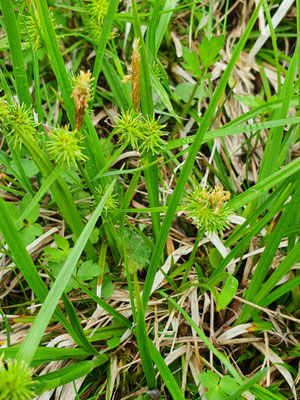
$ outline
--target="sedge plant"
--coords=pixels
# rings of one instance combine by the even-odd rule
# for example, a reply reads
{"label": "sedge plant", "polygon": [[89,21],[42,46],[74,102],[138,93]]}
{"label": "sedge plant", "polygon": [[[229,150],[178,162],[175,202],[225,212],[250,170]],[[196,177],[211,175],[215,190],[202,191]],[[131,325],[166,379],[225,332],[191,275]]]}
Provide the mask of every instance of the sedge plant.
{"label": "sedge plant", "polygon": [[[273,13],[274,3],[265,0],[235,9],[229,2],[135,2],[76,0],[70,5],[64,0],[56,4],[47,0],[0,0],[1,13],[0,114],[1,143],[0,160],[2,169],[0,177],[1,284],[4,292],[0,321],[0,399],[29,399],[64,385],[74,384],[77,396],[85,399],[136,396],[143,399],[219,397],[223,400],[254,396],[264,400],[296,397],[296,367],[297,343],[293,334],[299,326],[299,206],[299,78],[299,35],[294,28],[300,24],[299,0],[286,19]],[[261,23],[270,39],[258,51]],[[277,342],[273,330],[286,335],[289,346]],[[222,255],[213,245],[212,236],[222,244]],[[41,374],[51,361],[57,370]],[[26,230],[34,233],[29,243],[23,234]],[[249,61],[252,48],[256,49],[256,59]],[[243,21],[238,17],[243,8]]]}

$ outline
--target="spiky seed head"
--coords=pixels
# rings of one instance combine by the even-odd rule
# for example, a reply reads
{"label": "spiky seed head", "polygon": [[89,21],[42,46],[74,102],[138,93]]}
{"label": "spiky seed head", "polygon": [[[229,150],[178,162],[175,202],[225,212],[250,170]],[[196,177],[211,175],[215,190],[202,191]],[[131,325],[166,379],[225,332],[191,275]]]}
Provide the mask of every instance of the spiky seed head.
{"label": "spiky seed head", "polygon": [[90,36],[95,40],[99,40],[101,35],[104,18],[107,12],[108,6],[108,0],[87,0],[85,3],[89,15],[88,22],[88,28]]}
{"label": "spiky seed head", "polygon": [[47,148],[52,158],[56,163],[61,164],[67,164],[69,169],[71,162],[75,162],[80,160],[84,161],[87,157],[82,153],[83,147],[79,145],[82,142],[83,138],[78,131],[69,131],[69,124],[64,127],[60,127],[53,130],[50,134],[50,140],[47,144]]}
{"label": "spiky seed head", "polygon": [[[114,209],[117,209],[118,205],[118,202],[116,198],[116,194],[112,193],[108,198],[105,204],[104,209],[106,211]],[[98,186],[96,189],[97,193],[98,192],[100,199],[103,197],[108,189],[108,186]]]}
{"label": "spiky seed head", "polygon": [[35,396],[33,389],[36,383],[36,382],[32,380],[32,370],[23,362],[18,362],[15,360],[8,360],[5,365],[3,362],[3,355],[0,359],[0,400],[32,400]]}
{"label": "spiky seed head", "polygon": [[228,228],[228,216],[233,213],[230,208],[226,206],[226,202],[230,199],[230,193],[222,189],[220,185],[216,184],[215,188],[203,188],[200,186],[195,186],[184,199],[184,204],[183,208],[191,219],[198,229],[202,229],[210,233],[219,232],[222,234],[224,228]]}
{"label": "spiky seed head", "polygon": [[165,146],[165,141],[160,137],[165,134],[163,129],[166,125],[159,125],[159,121],[154,118],[149,116],[145,118],[133,110],[129,110],[120,114],[115,126],[115,132],[120,135],[119,142],[123,141],[125,145],[130,144],[134,150],[139,151],[142,155],[146,155],[150,153],[155,154],[159,153]]}
{"label": "spiky seed head", "polygon": [[[42,47],[43,43],[43,39],[42,39],[41,35],[43,31],[41,21],[37,12],[34,7],[32,2],[30,0],[26,0],[27,8],[29,15],[24,15],[23,26],[22,32],[26,42],[29,44],[31,43],[32,46],[35,51]],[[50,11],[49,15],[53,29],[55,30],[60,27],[55,24],[55,20],[53,14]],[[28,34],[30,38],[29,42]]]}
{"label": "spiky seed head", "polygon": [[159,125],[159,119],[155,119],[153,116],[148,116],[143,120],[142,133],[143,138],[140,144],[139,149],[140,152],[145,155],[149,153],[154,154],[158,154],[164,149],[165,145],[165,141],[160,137],[166,134],[163,130],[165,127],[165,125]]}
{"label": "spiky seed head", "polygon": [[123,142],[126,147],[129,143],[134,150],[138,151],[139,146],[139,142],[142,138],[141,131],[142,119],[140,115],[133,110],[129,110],[125,111],[122,111],[117,120],[115,126],[115,133],[120,135],[118,142]]}
{"label": "spiky seed head", "polygon": [[36,122],[31,108],[26,108],[25,104],[20,105],[7,105],[6,115],[6,121],[5,126],[7,131],[9,135],[9,140],[16,148],[18,144],[21,148],[22,140],[22,134],[33,139],[37,131],[36,129],[39,124]]}

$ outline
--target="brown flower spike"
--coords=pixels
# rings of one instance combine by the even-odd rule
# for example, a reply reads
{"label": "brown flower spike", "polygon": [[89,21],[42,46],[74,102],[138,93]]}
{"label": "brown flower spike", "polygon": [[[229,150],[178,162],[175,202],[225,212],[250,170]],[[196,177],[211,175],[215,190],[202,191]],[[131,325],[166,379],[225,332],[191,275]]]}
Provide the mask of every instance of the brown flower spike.
{"label": "brown flower spike", "polygon": [[74,98],[75,108],[75,127],[78,132],[81,128],[87,107],[88,107],[88,102],[90,99],[91,82],[95,79],[92,76],[90,71],[85,72],[80,70],[80,74],[74,77],[74,82],[73,91],[70,97]]}
{"label": "brown flower spike", "polygon": [[135,111],[138,111],[139,107],[140,97],[140,60],[139,47],[139,39],[137,39],[136,42],[136,48],[133,52],[131,59],[132,59],[132,98],[133,104]]}
{"label": "brown flower spike", "polygon": [[132,98],[134,109],[137,113],[139,111],[140,93],[140,57],[139,50],[140,48],[139,43],[139,39],[140,38],[136,39],[136,48],[133,52],[131,59],[132,60],[130,69],[128,70],[132,72],[131,73],[130,75],[126,75],[122,80],[123,83],[128,83],[126,82],[132,81]]}

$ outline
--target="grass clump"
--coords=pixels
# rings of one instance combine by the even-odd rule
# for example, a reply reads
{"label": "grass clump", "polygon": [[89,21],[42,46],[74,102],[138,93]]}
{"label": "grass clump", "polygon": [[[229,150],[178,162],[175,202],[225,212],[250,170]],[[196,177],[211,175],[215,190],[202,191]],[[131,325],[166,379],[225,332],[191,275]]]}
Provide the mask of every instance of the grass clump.
{"label": "grass clump", "polygon": [[0,0],[1,19],[0,167],[1,297],[0,306],[0,398],[17,399],[113,399],[237,399],[288,400],[298,398],[298,341],[300,298],[298,265],[300,258],[299,121],[299,4],[266,0],[256,3],[164,1],[100,1]]}

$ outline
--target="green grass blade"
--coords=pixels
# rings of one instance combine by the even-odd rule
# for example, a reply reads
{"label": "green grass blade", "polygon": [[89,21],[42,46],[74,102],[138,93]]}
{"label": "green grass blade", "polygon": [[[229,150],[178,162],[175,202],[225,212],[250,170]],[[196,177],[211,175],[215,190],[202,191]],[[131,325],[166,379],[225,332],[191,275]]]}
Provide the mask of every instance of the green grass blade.
{"label": "green grass blade", "polygon": [[168,300],[183,316],[187,320],[189,324],[196,332],[203,342],[207,347],[220,361],[228,370],[230,374],[234,377],[239,384],[243,384],[243,380],[235,369],[230,363],[227,358],[212,345],[209,339],[192,319],[178,304],[174,299],[170,297],[162,291],[157,291],[160,295]]}
{"label": "green grass blade", "polygon": [[235,400],[239,398],[242,394],[251,388],[260,380],[265,376],[268,370],[266,368],[263,369],[257,372],[250,378],[240,386],[238,390],[237,390],[226,399],[228,400]]}
{"label": "green grass blade", "polygon": [[149,345],[152,359],[156,366],[159,372],[164,383],[168,389],[173,399],[180,400],[184,400],[185,398],[175,379],[172,373],[166,364],[164,360],[159,352],[155,346],[151,341],[149,341]]}
{"label": "green grass blade", "polygon": [[129,272],[127,257],[125,240],[124,231],[125,223],[125,219],[126,215],[124,211],[125,211],[134,195],[137,185],[139,181],[141,170],[136,171],[130,182],[129,186],[124,197],[120,206],[120,233],[122,248],[122,253],[124,261],[125,267],[126,278],[128,283],[128,288],[130,299],[131,306],[133,311],[133,320],[136,321],[136,314],[134,298],[134,292],[130,273]]}
{"label": "green grass blade", "polygon": [[118,6],[119,0],[110,0],[106,15],[104,19],[100,38],[97,46],[96,57],[93,70],[94,86],[94,92],[96,87],[101,70],[106,46],[109,36],[111,33],[111,28]]}
{"label": "green grass blade", "polygon": [[93,300],[110,314],[123,325],[130,329],[131,329],[132,325],[132,323],[126,318],[112,307],[100,298],[94,294],[79,281],[75,278],[74,278],[76,281],[78,285],[84,293],[85,293]]}
{"label": "green grass blade", "polygon": [[63,58],[60,51],[55,32],[54,31],[49,14],[49,7],[46,0],[34,0],[37,8],[37,10],[41,24],[42,30],[45,40],[47,51],[48,54],[61,91],[64,102],[65,107],[71,124],[74,129],[75,125],[74,116],[75,115],[74,104],[73,100],[70,96],[72,91],[68,74],[67,74]]}
{"label": "green grass blade", "polygon": [[[35,0],[43,32],[45,38],[46,46],[55,75],[62,93],[62,97],[64,101],[64,105],[68,115],[69,120],[73,129],[75,128],[75,122],[74,118],[75,114],[73,99],[71,97],[72,90],[70,80],[65,67],[63,58],[59,48],[55,32],[52,25],[49,15],[47,0]],[[87,156],[91,160],[97,159],[96,165],[93,166],[94,170],[100,170],[101,166],[105,164],[105,158],[96,133],[91,121],[89,115],[86,115],[84,120],[87,126],[90,137],[86,142],[89,145],[87,149]],[[91,156],[95,154],[95,157]]]}
{"label": "green grass blade", "polygon": [[[205,135],[203,139],[203,144],[209,141],[214,139],[232,135],[250,132],[256,132],[264,129],[277,128],[283,127],[287,125],[294,124],[298,124],[300,121],[300,117],[293,117],[277,120],[272,120],[259,123],[252,124],[232,127],[227,125],[214,131],[208,132]],[[166,146],[166,150],[170,150],[175,149],[184,145],[191,144],[195,141],[195,135],[192,135],[185,138],[172,140]]]}
{"label": "green grass blade", "polygon": [[0,4],[6,27],[11,55],[12,62],[17,91],[20,104],[24,103],[28,108],[32,104],[26,73],[22,52],[21,45],[21,41],[19,31],[14,13],[13,2],[12,0],[1,0]]}
{"label": "green grass blade", "polygon": [[[286,200],[290,194],[294,191],[295,187],[295,182],[291,178],[291,183],[289,180],[285,181],[274,190],[259,207],[257,207],[255,211],[248,215],[245,211],[243,214],[245,216],[246,220],[243,225],[237,227],[234,231],[225,242],[225,246],[228,247],[232,246],[234,243],[239,241],[246,233],[250,231],[250,227],[256,229],[255,223],[262,214],[264,216],[259,220],[257,225],[261,223],[262,220],[265,220],[265,225],[269,223],[276,213],[282,212],[283,205]],[[264,219],[267,217],[266,213],[272,216],[270,218]]]}
{"label": "green grass blade", "polygon": [[[9,169],[10,167],[11,173],[16,180],[18,181],[20,188],[22,188],[27,192],[26,188],[27,187],[22,184],[22,177],[20,176],[18,171],[11,166],[11,164],[12,158],[6,154],[6,153],[1,150],[0,151],[0,163],[7,169]],[[24,196],[24,192],[20,192],[23,193]]]}
{"label": "green grass blade", "polygon": [[[157,157],[156,155],[150,155],[144,160],[144,164],[146,167],[144,170],[144,174],[146,182],[148,197],[150,207],[159,207],[159,202],[158,181],[158,177],[159,171],[156,163]],[[151,213],[152,223],[152,227],[155,239],[159,238],[158,237],[158,233],[160,228],[160,213]],[[151,167],[147,167],[147,165],[154,163]]]}
{"label": "green grass blade", "polygon": [[72,327],[78,338],[84,349],[88,351],[91,354],[97,356],[99,352],[95,349],[86,336],[81,324],[79,318],[73,305],[65,292],[62,296],[62,298],[63,302],[68,319]]}
{"label": "green grass blade", "polygon": [[2,71],[1,66],[0,67],[0,78],[1,86],[4,92],[7,99],[10,104],[13,103],[13,97],[10,89],[5,79],[4,75]]}
{"label": "green grass blade", "polygon": [[116,178],[109,187],[81,234],[58,275],[35,320],[30,329],[17,354],[16,359],[20,361],[22,360],[29,364],[30,364],[33,358],[45,330],[56,307],[63,293],[67,283],[71,276],[79,259],[84,247],[86,244],[109,196],[111,193],[116,182]]}
{"label": "green grass blade", "polygon": [[225,88],[233,68],[248,38],[256,20],[261,3],[260,1],[259,5],[253,13],[245,31],[237,45],[230,61],[218,85],[205,113],[196,134],[195,140],[189,151],[188,155],[175,188],[165,217],[157,240],[147,273],[143,295],[144,307],[147,304],[150,294],[153,282],[156,274],[171,225],[176,212],[177,207],[181,199],[184,192],[184,188],[193,166],[196,157],[202,143],[203,138],[208,128],[214,113]]}
{"label": "green grass blade", "polygon": [[9,143],[9,139],[7,140],[10,151],[10,152],[15,163],[17,168],[21,186],[29,193],[34,194],[34,191],[31,186],[29,179],[24,170],[20,161],[20,149],[16,148],[14,149],[12,145]]}
{"label": "green grass blade", "polygon": [[109,360],[109,355],[103,354],[98,356],[95,360],[89,360],[83,361],[73,365],[70,365],[64,368],[43,375],[36,378],[35,377],[35,381],[39,382],[37,389],[34,391],[37,395],[57,387],[64,385],[88,374],[96,368]]}
{"label": "green grass blade", "polygon": [[[41,302],[45,301],[48,291],[43,281],[39,275],[37,269],[29,255],[17,230],[13,221],[10,216],[9,212],[3,199],[0,196],[0,230],[13,256],[14,261],[21,272],[24,278],[34,293]],[[56,309],[55,314],[58,319],[73,338],[77,344],[82,344],[81,343],[72,327],[59,309]]]}
{"label": "green grass blade", "polygon": [[287,274],[288,274],[292,267],[299,261],[300,257],[300,240],[288,254],[272,274],[262,286],[253,299],[253,302],[260,305],[262,301],[265,301],[266,296],[275,288],[277,283]]}
{"label": "green grass blade", "polygon": [[[122,233],[124,231],[125,215],[126,210],[130,203],[130,202],[134,195],[140,176],[141,171],[136,171],[136,172],[132,178],[131,178],[129,186],[122,201],[120,208],[123,212],[120,215],[120,227]],[[124,234],[120,235],[123,236],[123,235]]]}
{"label": "green grass blade", "polygon": [[142,302],[136,271],[133,273],[134,281],[134,295],[136,303],[137,311],[137,324],[134,331],[136,336],[141,360],[147,383],[148,389],[153,389],[157,387],[155,372],[151,358],[151,352],[149,343],[150,341],[147,330],[145,319],[145,314]]}
{"label": "green grass blade", "polygon": [[[277,169],[280,167],[286,155],[282,150],[281,144],[283,136],[283,127],[278,127],[270,130],[265,148],[258,179],[260,181],[269,176]],[[297,49],[296,49],[287,73],[282,89],[280,96],[283,100],[282,107],[276,110],[274,116],[274,120],[286,118],[289,107],[289,103],[291,96],[293,92],[293,85],[295,77],[295,71],[297,63]]]}
{"label": "green grass blade", "polygon": [[154,73],[153,71],[150,71],[151,79],[151,83],[153,88],[160,98],[163,103],[166,107],[171,115],[178,121],[178,117],[175,112],[173,108],[172,104],[166,91],[160,82],[158,78]]}
{"label": "green grass blade", "polygon": [[38,298],[42,301],[46,296],[48,292],[45,285],[39,275],[34,264],[29,255],[23,243],[2,197],[0,197],[0,230],[13,256],[15,262],[27,282]]}
{"label": "green grass blade", "polygon": [[260,301],[260,305],[263,307],[267,307],[272,303],[287,293],[291,291],[296,287],[300,285],[300,274],[296,276],[296,277],[289,280],[281,285],[276,289],[274,290],[262,300]]}
{"label": "green grass blade", "polygon": [[282,397],[282,395],[278,396],[266,388],[260,386],[256,384],[252,389],[251,392],[255,395],[257,399],[262,400],[284,400],[288,399],[286,397]]}
{"label": "green grass blade", "polygon": [[159,14],[161,6],[161,2],[157,0],[154,4],[154,6],[150,21],[149,27],[146,34],[146,43],[147,51],[149,55],[149,59],[155,59],[156,55],[156,36],[157,28],[159,21]]}
{"label": "green grass blade", "polygon": [[[235,257],[239,257],[244,252],[244,247],[248,245],[252,237],[255,237],[266,225],[274,216],[280,212],[285,201],[292,191],[292,187],[288,184],[281,194],[280,192],[271,208],[269,209],[263,204],[251,215],[241,227],[240,230],[233,234],[225,243],[227,247],[231,245],[241,238],[243,238],[230,252],[221,262],[218,266],[214,271],[208,280],[207,285],[212,285],[213,279],[221,273],[225,268],[230,261]],[[266,211],[267,210],[269,211],[256,224],[256,219],[261,213]],[[266,200],[267,204],[268,202],[267,198]],[[247,228],[249,225],[249,229]]]}
{"label": "green grass blade", "polygon": [[[51,191],[64,218],[66,219],[76,238],[78,238],[84,226],[78,210],[66,183],[59,176],[51,187]],[[20,135],[24,144],[30,153],[35,163],[38,167],[41,173],[46,179],[52,172],[54,167],[48,158],[47,154],[42,151],[31,138],[20,132]],[[94,249],[90,242],[88,242],[86,248],[87,254],[89,258],[93,259],[97,258]]]}
{"label": "green grass blade", "polygon": [[[289,270],[299,258],[300,242],[295,246],[276,270],[268,279],[266,283],[262,285],[266,277],[272,262],[283,236],[285,236],[285,229],[294,222],[295,214],[295,208],[299,202],[300,188],[297,188],[292,200],[287,204],[285,210],[277,223],[275,228],[269,237],[265,250],[262,255],[256,268],[245,296],[246,300],[257,303],[261,300],[274,288],[276,284]],[[251,311],[250,306],[244,305],[241,313],[238,319],[238,323],[243,323],[251,318]]]}
{"label": "green grass blade", "polygon": [[41,122],[43,121],[43,112],[40,87],[40,82],[39,65],[38,58],[35,53],[30,35],[28,31],[28,28],[26,23],[26,19],[22,16],[22,23],[23,23],[25,27],[28,40],[30,44],[30,48],[32,60],[33,68],[34,83],[35,103],[37,113],[38,117],[38,121]]}
{"label": "green grass blade", "polygon": [[20,222],[24,220],[31,212],[34,208],[39,202],[49,189],[50,187],[60,175],[62,171],[62,167],[56,166],[53,170],[43,183],[39,190],[35,195],[28,206],[21,215],[16,223],[17,226],[19,222]]}
{"label": "green grass blade", "polygon": [[[141,107],[144,116],[153,116],[154,112],[153,100],[150,73],[149,62],[146,48],[141,30],[139,17],[135,0],[133,0],[132,3],[133,21],[133,25],[136,38],[139,38],[140,42],[140,72],[141,70],[140,79]],[[152,167],[148,168],[144,171],[145,176],[149,201],[150,207],[155,207],[159,206],[158,177],[158,168],[155,163]],[[160,218],[159,214],[151,214],[154,235],[157,240],[160,225]],[[150,164],[156,160],[158,156],[150,154],[145,161],[145,165]]]}
{"label": "green grass blade", "polygon": [[[106,161],[102,147],[100,142],[95,128],[92,122],[91,117],[87,114],[84,119],[85,124],[87,129],[88,135],[86,143],[88,144],[87,151],[87,155],[89,158],[85,164],[91,163],[91,168],[93,171],[93,177],[90,176],[90,179],[94,178],[97,173],[102,170],[103,166],[106,166]],[[103,179],[104,184],[109,182],[107,179]]]}
{"label": "green grass blade", "polygon": [[126,95],[125,95],[121,81],[118,75],[115,71],[113,66],[105,56],[103,59],[102,66],[104,75],[109,86],[113,94],[117,104],[121,110],[126,110],[132,106],[132,102],[130,105],[128,102]]}
{"label": "green grass blade", "polygon": [[263,0],[263,5],[266,18],[270,30],[270,34],[273,48],[273,54],[275,62],[276,67],[277,79],[277,93],[280,94],[281,90],[281,82],[280,67],[278,54],[278,50],[274,28],[273,26],[269,8],[266,0]]}
{"label": "green grass blade", "polygon": [[[46,347],[39,347],[35,354],[32,362],[32,366],[37,366],[49,362],[53,361],[73,359],[80,360],[87,358],[91,354],[84,349],[74,348],[60,348],[52,347],[54,348]],[[6,348],[1,348],[0,351],[1,355],[4,354],[4,359],[14,359],[19,349],[20,345],[17,345],[12,347]]]}
{"label": "green grass blade", "polygon": [[232,199],[228,202],[228,206],[234,210],[236,210],[240,208],[251,201],[258,198],[262,194],[266,192],[273,187],[279,184],[283,181],[297,172],[300,168],[300,159],[298,158],[291,162],[286,166],[271,175],[236,197]]}
{"label": "green grass blade", "polygon": [[162,11],[161,16],[159,21],[155,32],[156,36],[154,43],[155,43],[155,48],[154,59],[150,61],[153,62],[156,57],[159,49],[167,29],[168,29],[169,23],[172,17],[175,8],[178,2],[178,0],[170,0],[164,2],[164,7]]}

